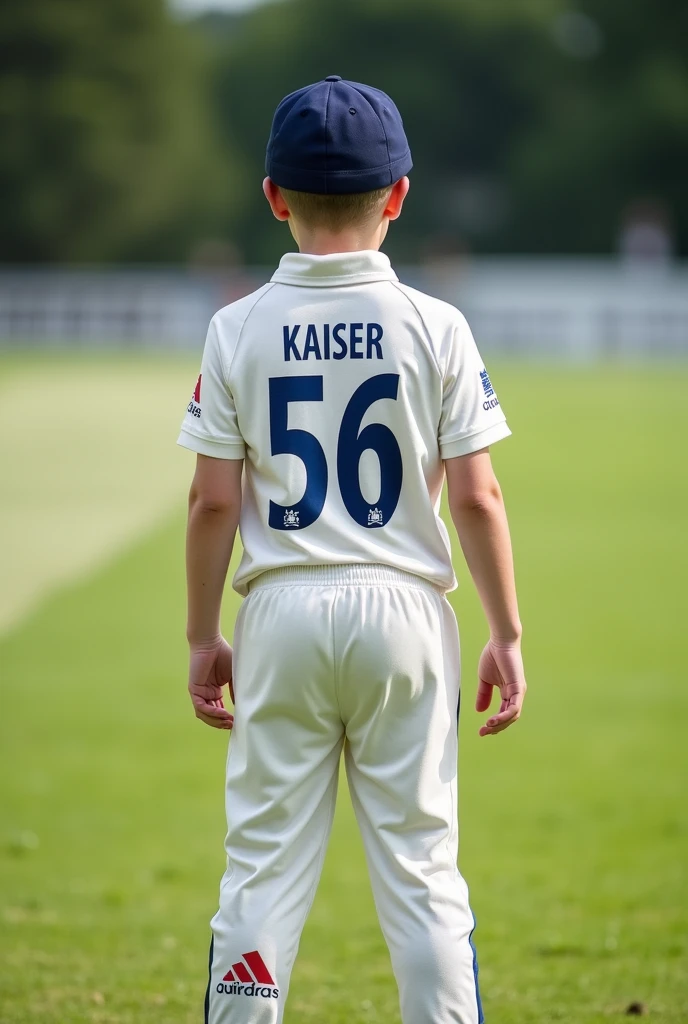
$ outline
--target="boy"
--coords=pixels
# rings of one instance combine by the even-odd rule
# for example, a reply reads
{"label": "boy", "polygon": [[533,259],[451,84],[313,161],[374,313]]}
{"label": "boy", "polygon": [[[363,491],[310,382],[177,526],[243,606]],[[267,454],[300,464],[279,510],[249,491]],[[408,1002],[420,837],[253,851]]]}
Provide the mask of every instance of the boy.
{"label": "boy", "polygon": [[[457,869],[457,724],[460,668],[456,620],[444,594],[455,586],[447,534],[437,512],[445,473],[452,516],[489,622],[491,637],[480,659],[477,711],[487,711],[494,687],[500,691],[501,707],[479,731],[493,736],[517,720],[526,690],[508,525],[487,447],[510,433],[466,322],[455,308],[401,285],[379,247],[404,204],[412,162],[400,115],[390,98],[376,89],[332,77],[287,96],[277,108],[268,145],[264,191],[275,218],[288,223],[300,251],[284,256],[270,284],[217,312],[210,325],[199,378],[179,442],[197,453],[187,537],[189,688],[197,717],[215,728],[234,729],[226,768],[227,864],[213,930],[205,1020],[211,1024],[273,1024],[281,1021],[299,938],[315,892],[331,825],[342,749],[380,919],[398,982],[403,1024],[478,1024],[482,1019],[467,888]],[[246,598],[236,620],[235,655],[220,633],[220,603],[238,524],[245,550],[233,587]],[[222,706],[222,685],[229,684],[235,719]]]}

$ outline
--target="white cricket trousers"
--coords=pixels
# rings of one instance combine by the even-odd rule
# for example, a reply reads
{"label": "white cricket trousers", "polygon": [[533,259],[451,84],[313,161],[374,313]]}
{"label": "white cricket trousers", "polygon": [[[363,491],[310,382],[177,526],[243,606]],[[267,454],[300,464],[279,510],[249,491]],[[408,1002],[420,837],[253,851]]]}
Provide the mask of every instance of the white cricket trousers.
{"label": "white cricket trousers", "polygon": [[240,610],[235,631],[235,723],[229,746],[226,789],[228,867],[221,884],[220,908],[213,920],[209,980],[205,1010],[207,1024],[278,1024],[282,1022],[291,973],[302,930],[316,891],[333,818],[342,749],[354,809],[362,835],[376,906],[398,984],[403,1024],[479,1024],[482,1020],[467,887],[457,868],[457,723],[460,667],[457,624],[452,609],[441,591],[420,577],[380,565],[339,565],[277,569],[258,576]]}

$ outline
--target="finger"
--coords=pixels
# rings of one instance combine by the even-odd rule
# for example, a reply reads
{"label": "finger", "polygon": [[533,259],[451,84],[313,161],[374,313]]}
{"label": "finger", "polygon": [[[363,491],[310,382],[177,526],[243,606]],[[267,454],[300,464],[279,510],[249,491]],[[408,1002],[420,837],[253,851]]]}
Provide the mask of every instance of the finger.
{"label": "finger", "polygon": [[485,725],[478,731],[481,736],[494,734],[504,730],[516,721],[520,715],[520,705],[515,703],[509,705],[506,709],[501,711],[496,715],[489,719]]}
{"label": "finger", "polygon": [[216,729],[228,731],[232,729],[234,722],[233,716],[230,716],[226,719],[219,719],[205,714],[197,708],[196,712],[196,716],[200,721],[209,726]]}
{"label": "finger", "polygon": [[512,726],[519,719],[512,719],[512,720],[492,728],[488,727],[484,727],[479,731],[479,735],[484,736],[494,736],[504,731]]}
{"label": "finger", "polygon": [[195,711],[197,715],[202,715],[206,718],[211,719],[219,723],[225,723],[234,717],[222,709],[217,709],[210,705],[195,706]]}
{"label": "finger", "polygon": [[218,707],[214,704],[206,701],[199,697],[192,695],[192,702],[197,713],[202,712],[205,716],[221,719],[226,719],[231,717],[230,713],[223,707]]}
{"label": "finger", "polygon": [[493,685],[479,678],[475,707],[477,712],[485,712],[490,706],[493,695]]}

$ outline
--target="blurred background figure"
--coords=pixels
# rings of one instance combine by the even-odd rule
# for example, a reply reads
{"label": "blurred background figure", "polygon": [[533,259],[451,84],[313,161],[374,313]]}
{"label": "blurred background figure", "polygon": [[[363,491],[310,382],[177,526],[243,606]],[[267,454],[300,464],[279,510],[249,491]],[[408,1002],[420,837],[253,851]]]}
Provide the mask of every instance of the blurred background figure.
{"label": "blurred background figure", "polygon": [[660,201],[640,200],[633,203],[623,212],[621,229],[619,236],[619,250],[622,258],[635,265],[667,266],[674,255],[674,240],[671,219],[667,210]]}

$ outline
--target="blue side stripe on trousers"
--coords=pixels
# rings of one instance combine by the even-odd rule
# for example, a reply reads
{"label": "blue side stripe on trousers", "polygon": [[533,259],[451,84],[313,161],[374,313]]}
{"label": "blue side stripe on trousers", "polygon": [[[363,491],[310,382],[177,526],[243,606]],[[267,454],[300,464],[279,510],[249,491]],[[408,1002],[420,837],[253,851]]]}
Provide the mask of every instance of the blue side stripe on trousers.
{"label": "blue side stripe on trousers", "polygon": [[479,972],[477,955],[477,951],[473,939],[473,934],[477,925],[474,913],[473,916],[473,928],[469,935],[469,943],[471,947],[473,955],[473,970],[475,981],[476,998],[478,1013],[478,1024],[484,1024],[484,1016],[479,986],[478,976]]}
{"label": "blue side stripe on trousers", "polygon": [[204,1024],[209,1024],[210,994],[212,965],[213,961],[214,945],[214,935],[211,939],[209,951],[208,970],[208,980],[204,1004]]}
{"label": "blue side stripe on trousers", "polygon": [[[478,966],[477,951],[473,939],[473,934],[477,925],[475,915],[471,912],[473,919],[473,927],[469,935],[469,942],[473,955],[473,970],[475,982],[476,998],[478,1013],[478,1024],[484,1024],[484,1016],[479,987],[478,976],[479,969]],[[459,691],[457,706],[457,731],[458,731],[461,707],[461,688]]]}

